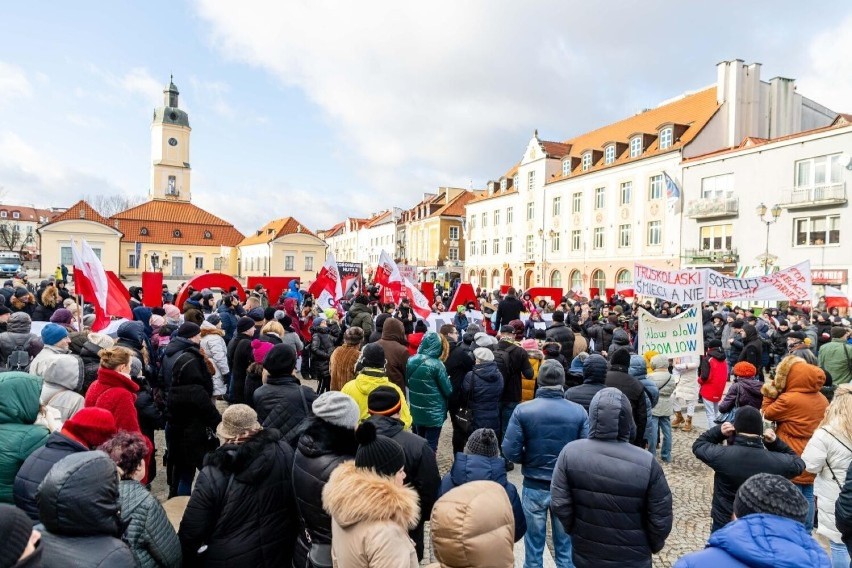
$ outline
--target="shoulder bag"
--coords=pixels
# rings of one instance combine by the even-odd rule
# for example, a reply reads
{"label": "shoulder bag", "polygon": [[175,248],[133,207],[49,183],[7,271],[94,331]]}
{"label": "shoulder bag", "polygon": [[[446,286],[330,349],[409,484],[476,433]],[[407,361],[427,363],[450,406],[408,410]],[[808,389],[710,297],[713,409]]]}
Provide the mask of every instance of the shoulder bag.
{"label": "shoulder bag", "polygon": [[714,421],[715,424],[722,424],[726,422],[734,423],[733,422],[736,416],[736,412],[739,406],[739,400],[741,389],[741,385],[737,385],[737,391],[735,397],[734,407],[729,411],[725,413],[721,413],[717,415]]}
{"label": "shoulder bag", "polygon": [[[835,474],[832,468],[828,462],[827,455],[826,457],[826,466],[829,470],[831,474],[832,478],[838,486],[841,492],[843,488],[843,484],[839,480]],[[824,427],[820,428],[827,433],[852,454],[852,449],[848,446],[836,436]]]}
{"label": "shoulder bag", "polygon": [[461,431],[466,435],[471,434],[473,427],[473,411],[470,407],[470,405],[472,398],[475,375],[473,371],[471,371],[471,381],[470,386],[467,392],[465,403],[458,411],[456,417],[456,424]]}

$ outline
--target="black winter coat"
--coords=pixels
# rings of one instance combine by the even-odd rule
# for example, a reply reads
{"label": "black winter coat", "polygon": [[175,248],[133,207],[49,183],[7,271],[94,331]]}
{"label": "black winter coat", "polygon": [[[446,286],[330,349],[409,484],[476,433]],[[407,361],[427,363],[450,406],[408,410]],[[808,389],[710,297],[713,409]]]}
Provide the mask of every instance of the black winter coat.
{"label": "black winter coat", "polygon": [[546,331],[546,339],[550,342],[555,342],[560,344],[560,353],[566,360],[571,361],[573,358],[573,350],[575,339],[573,331],[563,322],[554,322]]}
{"label": "black winter coat", "polygon": [[89,451],[87,447],[59,432],[52,432],[48,437],[45,445],[39,448],[29,455],[20,468],[14,480],[13,493],[15,505],[22,510],[35,522],[39,521],[38,507],[36,496],[38,487],[52,467],[63,458],[73,453]]}
{"label": "black winter coat", "polygon": [[732,520],[734,499],[739,488],[748,478],[758,473],[767,473],[780,475],[789,479],[797,476],[804,470],[805,464],[790,447],[779,438],[773,442],[764,444],[762,438],[739,435],[734,436],[734,445],[721,445],[727,438],[721,433],[721,426],[716,426],[703,432],[694,443],[692,449],[695,456],[715,471],[711,516],[716,523],[724,525]]}
{"label": "black winter coat", "polygon": [[187,350],[194,347],[197,349],[197,345],[189,340],[181,337],[174,337],[164,349],[164,354],[161,363],[159,375],[160,375],[160,384],[167,392],[173,382],[174,366],[179,357]]}
{"label": "black winter coat", "polygon": [[228,364],[231,371],[233,388],[229,395],[231,404],[245,403],[245,396],[244,392],[247,369],[253,361],[253,356],[251,346],[252,337],[247,335],[238,333],[232,339],[228,346],[227,354]]}
{"label": "black winter coat", "polygon": [[599,381],[596,379],[586,379],[583,384],[567,389],[564,395],[565,399],[581,405],[588,412],[592,400],[596,394],[606,386],[603,381]]}
{"label": "black winter coat", "polygon": [[329,366],[331,355],[335,347],[335,339],[330,333],[328,328],[316,327],[311,327],[312,336],[311,345],[311,372],[314,377],[318,379],[330,379],[330,375]]}
{"label": "black winter coat", "polygon": [[[227,567],[243,566],[255,568],[289,566],[292,560],[293,548],[298,526],[291,480],[293,450],[276,429],[264,429],[240,445],[225,445],[210,454],[196,483],[180,525],[179,536],[183,550],[184,566]],[[204,544],[209,547],[200,558],[196,551]]]}
{"label": "black winter coat", "polygon": [[521,402],[522,386],[521,378],[532,379],[534,375],[527,352],[519,346],[509,341],[500,340],[494,352],[495,362],[504,379],[501,402]]}
{"label": "black winter coat", "polygon": [[502,325],[508,325],[511,321],[520,319],[520,315],[524,308],[523,302],[514,296],[505,296],[498,304],[496,312],[496,329],[499,330]]}
{"label": "black winter coat", "polygon": [[405,483],[415,489],[419,495],[420,513],[420,519],[417,526],[409,532],[409,536],[414,540],[418,558],[422,558],[423,554],[424,538],[423,530],[424,524],[429,518],[434,504],[438,497],[438,492],[441,480],[439,474],[435,453],[423,438],[405,430],[403,422],[395,418],[383,416],[374,416],[369,419],[376,427],[377,434],[387,436],[401,445],[405,455],[405,462],[404,469],[406,476]]}
{"label": "black winter coat", "polygon": [[100,363],[99,352],[102,348],[92,342],[86,341],[83,346],[79,355],[83,362],[84,370],[84,380],[81,392],[84,396],[89,387],[97,378],[97,374]]}
{"label": "black winter coat", "polygon": [[465,377],[473,368],[475,361],[470,343],[466,341],[460,341],[462,342],[450,343],[450,350],[447,358],[444,363],[448,376],[453,388],[453,391],[448,401],[448,408],[453,412],[457,411],[459,407],[461,395],[461,386]]}
{"label": "black winter coat", "polygon": [[651,567],[651,555],[662,550],[673,523],[672,496],[661,467],[651,454],[628,443],[634,430],[629,400],[616,389],[606,388],[589,408],[590,437],[568,443],[559,455],[551,484],[551,510],[572,538],[574,567],[581,568]]}
{"label": "black winter coat", "polygon": [[280,431],[287,442],[295,447],[299,434],[299,425],[306,417],[313,416],[312,405],[317,396],[314,390],[300,384],[299,380],[292,376],[278,377],[269,376],[265,384],[258,388],[254,393],[254,407],[257,413],[259,422],[266,428],[274,428]]}
{"label": "black winter coat", "polygon": [[835,504],[835,515],[836,527],[841,533],[843,542],[846,544],[848,550],[852,553],[852,475],[847,471],[846,479],[839,496]]}
{"label": "black winter coat", "polygon": [[609,371],[606,375],[605,386],[616,388],[626,395],[631,404],[636,430],[635,438],[631,442],[635,445],[640,447],[644,445],[644,438],[648,413],[647,405],[644,388],[641,382],[629,374],[626,368],[619,366],[611,366]]}
{"label": "black winter coat", "polygon": [[293,465],[293,485],[301,526],[295,548],[293,567],[304,568],[308,566],[306,559],[310,546],[305,532],[309,533],[311,541],[326,544],[331,543],[331,519],[322,506],[322,491],[332,472],[343,461],[354,459],[357,448],[354,431],[332,425],[320,419],[313,417],[306,421],[304,431],[299,439]]}
{"label": "black winter coat", "polygon": [[473,411],[473,424],[472,429],[489,428],[499,433],[501,427],[500,402],[504,384],[503,377],[494,361],[476,364],[470,372],[465,376],[461,389],[461,402]]}

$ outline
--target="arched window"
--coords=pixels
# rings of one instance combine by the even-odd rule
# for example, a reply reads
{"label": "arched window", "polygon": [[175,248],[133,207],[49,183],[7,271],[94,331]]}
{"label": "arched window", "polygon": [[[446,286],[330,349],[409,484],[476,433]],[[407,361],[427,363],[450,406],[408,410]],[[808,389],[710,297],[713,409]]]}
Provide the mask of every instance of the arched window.
{"label": "arched window", "polygon": [[580,270],[574,269],[570,274],[570,283],[572,289],[578,289],[582,288],[582,275]]}
{"label": "arched window", "polygon": [[599,289],[601,293],[605,290],[606,286],[606,280],[604,272],[600,269],[596,269],[592,274],[591,287]]}
{"label": "arched window", "polygon": [[473,282],[475,278],[475,271],[471,270],[469,273],[468,280],[469,283],[473,283]]}
{"label": "arched window", "polygon": [[629,270],[625,269],[621,269],[617,274],[616,279],[616,284],[629,284],[632,280],[632,276]]}
{"label": "arched window", "polygon": [[499,271],[497,269],[493,269],[491,276],[491,285],[493,289],[500,289],[501,283],[501,279]]}
{"label": "arched window", "polygon": [[561,288],[562,286],[562,281],[561,272],[555,269],[551,274],[550,278],[552,287]]}

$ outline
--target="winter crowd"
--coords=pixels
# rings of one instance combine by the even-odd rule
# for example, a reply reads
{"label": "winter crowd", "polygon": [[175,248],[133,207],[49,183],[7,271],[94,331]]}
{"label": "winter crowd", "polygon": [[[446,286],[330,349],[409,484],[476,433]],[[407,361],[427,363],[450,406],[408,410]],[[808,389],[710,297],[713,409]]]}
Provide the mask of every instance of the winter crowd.
{"label": "winter crowd", "polygon": [[[713,470],[712,529],[705,549],[682,557],[675,566],[849,567],[852,529],[852,349],[849,323],[837,314],[798,308],[768,309],[757,315],[747,308],[716,305],[704,309],[704,355],[671,359],[656,352],[636,353],[637,301],[564,298],[559,305],[510,290],[504,295],[477,291],[477,301],[458,308],[452,322],[432,332],[404,298],[398,305],[380,303],[376,288],[321,311],[295,282],[274,301],[259,284],[242,302],[233,291],[192,290],[181,307],[164,286],[162,308],[145,308],[141,289],[131,289],[132,321],[122,322],[114,336],[90,331],[91,320],[56,277],[33,288],[21,277],[0,289],[0,562],[0,567],[122,566],[416,567],[430,544],[438,567],[514,567],[514,545],[523,539],[525,567],[540,567],[549,536],[557,567],[649,567],[673,530],[673,502],[665,471],[672,460],[673,428],[692,431],[696,406],[703,404],[710,427],[695,438],[692,453]],[[436,459],[440,435],[450,417],[453,463],[442,479]],[[681,306],[647,302],[641,306],[660,317],[676,316]],[[166,476],[169,499],[162,504],[149,490],[156,475]],[[517,464],[521,465],[522,491],[506,478]],[[828,541],[829,555],[812,535],[814,529]],[[165,447],[156,447],[155,431],[164,430]],[[32,321],[48,321],[36,335]],[[429,520],[431,544],[423,532]]]}

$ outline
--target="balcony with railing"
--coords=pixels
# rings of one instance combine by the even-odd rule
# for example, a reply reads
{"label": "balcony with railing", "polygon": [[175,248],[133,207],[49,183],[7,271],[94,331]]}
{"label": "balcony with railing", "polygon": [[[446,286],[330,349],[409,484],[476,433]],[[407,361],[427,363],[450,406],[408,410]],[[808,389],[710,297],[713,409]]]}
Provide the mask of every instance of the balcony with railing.
{"label": "balcony with railing", "polygon": [[739,256],[736,249],[722,250],[712,250],[686,249],[684,252],[684,259],[686,264],[691,265],[733,265],[737,264],[739,260]]}
{"label": "balcony with railing", "polygon": [[800,209],[845,204],[847,201],[845,182],[834,183],[818,185],[806,187],[798,187],[783,192],[780,205],[788,209]]}
{"label": "balcony with railing", "polygon": [[738,215],[738,198],[734,197],[712,197],[692,200],[687,203],[687,209],[686,213],[687,217],[695,219],[717,218]]}

